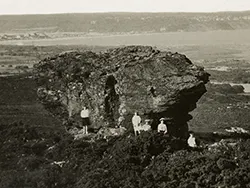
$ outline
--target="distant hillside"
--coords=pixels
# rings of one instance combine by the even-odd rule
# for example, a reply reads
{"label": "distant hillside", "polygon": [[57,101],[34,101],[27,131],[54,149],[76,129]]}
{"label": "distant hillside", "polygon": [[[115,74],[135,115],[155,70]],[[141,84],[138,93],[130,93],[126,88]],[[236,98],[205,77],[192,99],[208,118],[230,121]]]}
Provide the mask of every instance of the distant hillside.
{"label": "distant hillside", "polygon": [[250,11],[246,11],[244,12],[230,12],[208,13],[90,13],[68,14],[35,15],[4,15],[0,16],[0,33],[15,32],[69,32],[95,32],[99,33],[122,32],[164,32],[187,31],[200,31],[221,30],[250,29]]}

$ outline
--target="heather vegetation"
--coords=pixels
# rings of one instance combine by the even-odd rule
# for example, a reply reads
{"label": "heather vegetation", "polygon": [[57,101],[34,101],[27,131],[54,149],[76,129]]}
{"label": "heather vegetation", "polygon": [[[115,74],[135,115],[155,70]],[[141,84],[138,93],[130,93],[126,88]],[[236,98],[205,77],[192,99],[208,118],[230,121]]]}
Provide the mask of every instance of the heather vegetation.
{"label": "heather vegetation", "polygon": [[226,128],[235,127],[241,127],[245,129],[249,130],[249,123],[250,119],[249,114],[250,105],[249,103],[250,97],[247,93],[243,92],[243,87],[239,85],[232,86],[228,84],[207,84],[206,87],[208,91],[200,100],[197,104],[197,108],[192,112],[193,119],[189,123],[191,129],[195,131],[202,132],[224,132]]}
{"label": "heather vegetation", "polygon": [[[195,131],[195,135],[200,143],[200,147],[196,149],[188,148],[185,140],[175,138],[168,135],[162,135],[155,132],[144,132],[136,138],[129,130],[124,136],[95,140],[91,136],[87,136],[80,140],[75,140],[65,129],[61,121],[46,111],[42,105],[38,103],[36,95],[37,87],[31,75],[26,75],[0,78],[1,89],[0,96],[0,152],[0,187],[9,188],[29,187],[36,188],[65,188],[104,188],[123,187],[127,188],[200,187],[236,187],[250,187],[250,162],[250,139],[248,134],[214,134],[213,131],[222,131],[232,126],[238,126],[249,130],[249,96],[244,94],[241,86],[206,84],[207,92],[197,104],[197,109],[192,112],[193,120],[189,121],[189,128]],[[46,57],[65,50],[71,50],[71,47],[6,47],[6,51],[0,53],[11,53],[11,48],[17,56],[27,54],[29,50],[40,57]],[[226,72],[210,71],[213,78],[223,77]],[[61,67],[63,74],[78,68],[77,67]],[[47,108],[55,109],[54,103],[47,103]],[[233,79],[238,73],[232,75]],[[129,120],[127,126],[131,126]]]}
{"label": "heather vegetation", "polygon": [[[108,141],[104,140],[98,140],[94,142],[87,139],[83,140],[75,140],[63,130],[55,130],[39,129],[33,126],[27,125],[20,123],[14,123],[9,125],[1,125],[0,132],[0,144],[1,148],[0,159],[0,187],[30,187],[37,188],[53,187],[102,188],[124,187],[135,188],[146,187],[150,188],[177,187],[249,187],[250,178],[249,173],[250,165],[250,139],[232,140],[228,143],[221,142],[218,146],[208,149],[206,147],[194,150],[187,147],[185,141],[154,133],[143,132],[140,136],[136,137],[129,133],[120,137],[113,138]],[[208,142],[201,140],[203,146]]]}
{"label": "heather vegetation", "polygon": [[226,82],[241,83],[250,83],[250,72],[245,70],[247,69],[245,68],[237,68],[239,69],[235,69],[223,72],[214,70],[211,73],[212,77],[218,81],[221,82]]}

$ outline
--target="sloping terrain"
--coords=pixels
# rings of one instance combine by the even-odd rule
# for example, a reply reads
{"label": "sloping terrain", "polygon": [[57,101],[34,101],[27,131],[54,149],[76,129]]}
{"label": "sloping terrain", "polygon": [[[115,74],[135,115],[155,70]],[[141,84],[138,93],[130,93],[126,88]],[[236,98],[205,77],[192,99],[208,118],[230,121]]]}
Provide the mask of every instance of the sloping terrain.
{"label": "sloping terrain", "polygon": [[240,127],[250,131],[249,121],[250,121],[249,111],[250,109],[250,102],[249,104],[250,97],[249,93],[243,93],[243,86],[232,86],[228,84],[207,84],[206,87],[208,91],[202,97],[197,103],[197,107],[192,113],[193,119],[189,122],[189,126],[193,131],[200,132],[225,132],[225,129],[229,129],[231,127]]}
{"label": "sloping terrain", "polygon": [[[250,144],[249,135],[240,139],[234,138],[224,140],[211,146],[207,145],[221,140],[220,136],[215,139],[211,136],[201,141],[202,149],[188,149],[185,140],[172,138],[167,135],[163,136],[154,132],[144,133],[137,137],[130,133],[108,140],[97,140],[93,142],[89,140],[75,140],[63,128],[60,122],[53,123],[54,119],[42,107],[37,109],[25,117],[26,123],[17,123],[0,122],[0,187],[7,188],[21,188],[25,187],[36,188],[112,188],[118,187],[133,188],[151,188],[178,187],[182,188],[199,187],[211,188],[223,187],[248,188],[250,180]],[[233,88],[227,85],[217,86],[207,84],[208,91],[198,103],[198,107],[194,118],[197,125],[211,132],[215,127],[226,120],[222,118],[217,118],[218,114],[226,110],[230,111],[233,105],[233,112],[228,114],[229,118],[226,126],[234,125],[242,126],[230,120],[240,118],[237,114],[246,113],[250,110],[244,108],[246,104],[240,106],[236,104],[241,101],[245,102],[249,101],[249,97],[237,94],[242,94],[242,87]],[[36,97],[36,86],[33,80],[26,78],[7,77],[0,79],[1,90],[0,96],[3,113],[8,111],[8,106],[19,105],[18,109],[24,112],[23,104],[37,104]],[[215,107],[226,107],[221,111],[216,111]],[[73,52],[61,54],[63,58]],[[16,114],[12,114],[13,122],[17,118]],[[46,126],[36,126],[42,122]],[[229,103],[233,104],[228,110]],[[237,110],[242,107],[245,111]],[[17,110],[17,114],[24,115]],[[33,122],[29,120],[35,118]]]}
{"label": "sloping terrain", "polygon": [[38,101],[36,93],[36,84],[32,78],[30,78],[26,75],[20,75],[22,76],[4,77],[0,77],[0,124],[7,124],[16,122],[17,123],[21,121],[27,124],[36,124],[36,126],[47,126],[45,127],[53,126],[59,123],[60,121],[50,115]]}
{"label": "sloping terrain", "polygon": [[86,140],[73,140],[64,130],[58,131],[46,131],[46,129],[37,129],[31,125],[15,124],[0,126],[0,187],[7,188],[19,188],[23,187],[42,188],[70,188],[74,187],[79,188],[113,188],[117,187],[132,188],[161,188],[168,187],[176,188],[203,187],[208,188],[215,187],[234,187],[245,188],[249,187],[250,178],[249,174],[250,168],[250,140],[241,139],[241,141],[233,140],[224,141],[219,143],[210,149],[202,149],[192,150],[188,149],[183,141],[154,133],[144,133],[138,137],[131,135],[127,135],[107,141],[101,140],[94,142],[90,142]]}
{"label": "sloping terrain", "polygon": [[15,33],[32,32],[82,32],[110,33],[145,32],[165,32],[188,31],[200,31],[221,30],[250,29],[250,11],[244,12],[231,12],[209,13],[93,13],[71,14],[31,15],[12,15],[0,16],[0,33],[17,32]]}

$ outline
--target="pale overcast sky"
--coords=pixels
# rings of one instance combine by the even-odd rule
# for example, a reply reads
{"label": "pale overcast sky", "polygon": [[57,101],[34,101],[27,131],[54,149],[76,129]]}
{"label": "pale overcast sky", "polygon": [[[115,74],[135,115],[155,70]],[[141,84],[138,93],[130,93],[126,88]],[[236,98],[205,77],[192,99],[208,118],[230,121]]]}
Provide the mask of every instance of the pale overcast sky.
{"label": "pale overcast sky", "polygon": [[231,11],[250,10],[250,0],[0,0],[0,14],[36,14],[59,13],[82,12],[206,12],[227,11]]}

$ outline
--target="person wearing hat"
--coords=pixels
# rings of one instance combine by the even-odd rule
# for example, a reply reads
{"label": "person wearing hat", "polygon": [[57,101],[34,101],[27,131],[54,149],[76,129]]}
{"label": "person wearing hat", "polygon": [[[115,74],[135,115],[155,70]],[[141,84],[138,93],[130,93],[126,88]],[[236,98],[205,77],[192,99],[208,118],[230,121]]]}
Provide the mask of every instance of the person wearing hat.
{"label": "person wearing hat", "polygon": [[163,132],[165,135],[167,132],[167,127],[165,123],[164,125],[164,118],[161,118],[160,121],[161,122],[158,126],[157,131],[159,132]]}
{"label": "person wearing hat", "polygon": [[151,125],[148,123],[152,120],[148,119],[147,119],[146,118],[145,123],[142,127],[142,130],[145,131],[150,131],[151,129]]}

